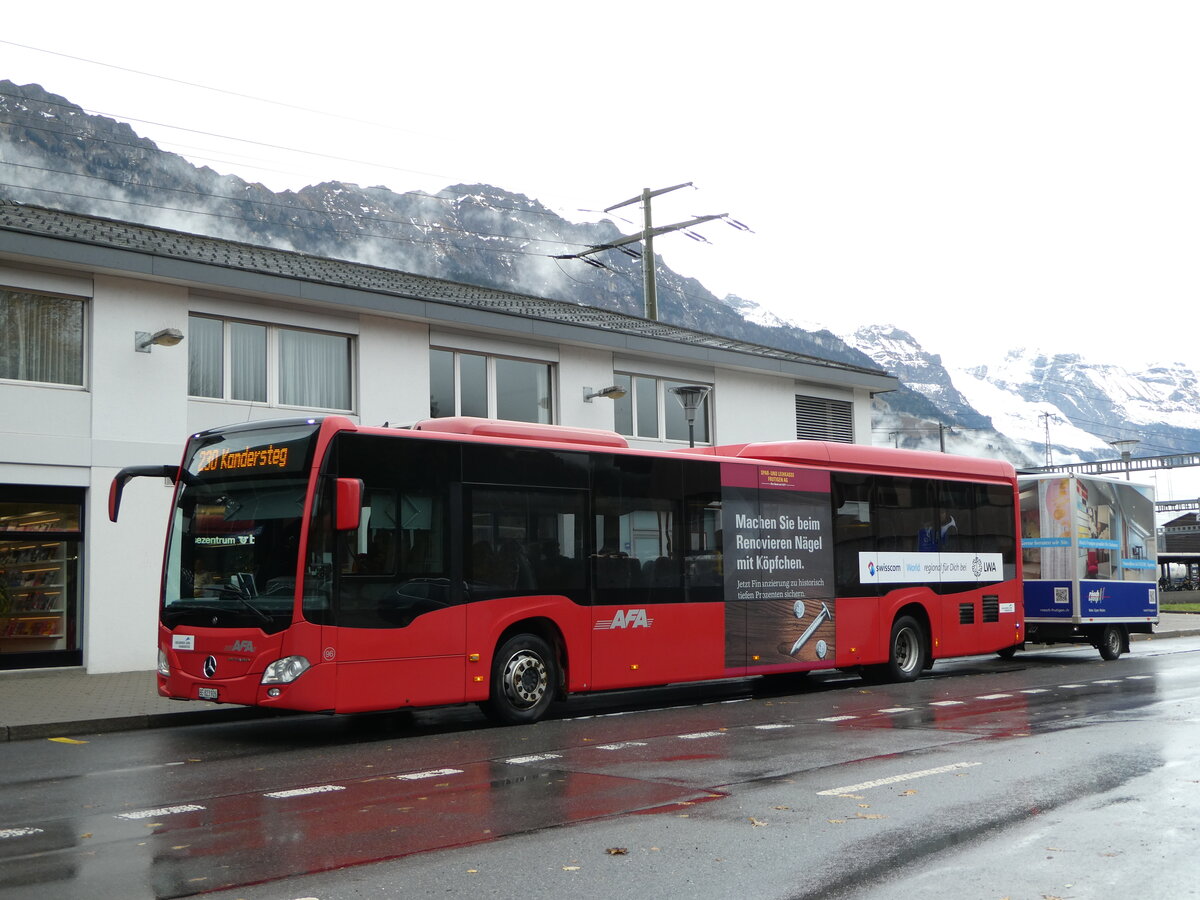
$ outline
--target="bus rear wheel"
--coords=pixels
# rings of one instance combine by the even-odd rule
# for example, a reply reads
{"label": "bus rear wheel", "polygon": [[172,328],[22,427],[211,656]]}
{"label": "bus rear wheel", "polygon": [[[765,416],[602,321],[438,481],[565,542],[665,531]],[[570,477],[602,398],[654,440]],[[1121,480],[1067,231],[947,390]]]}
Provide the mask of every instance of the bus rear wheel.
{"label": "bus rear wheel", "polygon": [[889,658],[887,663],[871,667],[868,674],[869,680],[880,682],[910,682],[916,680],[925,667],[928,656],[926,633],[917,620],[910,616],[902,616],[897,618],[892,627],[889,648]]}
{"label": "bus rear wheel", "polygon": [[552,649],[543,638],[530,634],[519,634],[510,638],[501,645],[493,658],[490,697],[483,705],[484,714],[495,721],[506,724],[524,724],[536,722],[544,715],[552,701],[558,680],[557,663]]}

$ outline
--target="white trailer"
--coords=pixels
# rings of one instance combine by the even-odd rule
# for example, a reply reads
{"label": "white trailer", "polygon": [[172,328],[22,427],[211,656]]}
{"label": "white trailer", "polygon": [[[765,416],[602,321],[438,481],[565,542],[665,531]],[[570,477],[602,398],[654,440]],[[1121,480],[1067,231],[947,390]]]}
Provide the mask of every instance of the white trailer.
{"label": "white trailer", "polygon": [[1058,473],[1019,476],[1026,641],[1030,643],[1091,643],[1105,660],[1115,659],[1128,650],[1130,633],[1151,633],[1159,617],[1155,531],[1155,507],[1153,486],[1107,477]]}

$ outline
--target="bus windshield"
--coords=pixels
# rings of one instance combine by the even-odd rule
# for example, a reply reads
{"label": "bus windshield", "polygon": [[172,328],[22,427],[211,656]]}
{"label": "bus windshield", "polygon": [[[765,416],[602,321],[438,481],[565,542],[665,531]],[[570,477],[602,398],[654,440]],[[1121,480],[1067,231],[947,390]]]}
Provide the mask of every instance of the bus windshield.
{"label": "bus windshield", "polygon": [[291,625],[301,528],[307,483],[305,475],[315,428],[308,426],[224,434],[219,437],[196,436],[185,457],[183,481],[173,514],[164,584],[162,622],[171,629],[181,625],[236,628],[255,627],[272,634]]}

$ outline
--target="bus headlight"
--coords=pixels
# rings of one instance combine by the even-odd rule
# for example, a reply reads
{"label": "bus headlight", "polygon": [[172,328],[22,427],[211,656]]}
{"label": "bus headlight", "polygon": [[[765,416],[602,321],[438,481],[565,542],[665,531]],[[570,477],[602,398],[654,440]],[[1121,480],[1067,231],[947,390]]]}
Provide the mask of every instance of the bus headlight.
{"label": "bus headlight", "polygon": [[167,653],[161,646],[158,650],[158,658],[157,669],[158,673],[164,677],[170,677],[170,668]]}
{"label": "bus headlight", "polygon": [[294,681],[310,667],[309,661],[304,656],[291,656],[274,661],[265,668],[261,680],[261,684],[287,684]]}

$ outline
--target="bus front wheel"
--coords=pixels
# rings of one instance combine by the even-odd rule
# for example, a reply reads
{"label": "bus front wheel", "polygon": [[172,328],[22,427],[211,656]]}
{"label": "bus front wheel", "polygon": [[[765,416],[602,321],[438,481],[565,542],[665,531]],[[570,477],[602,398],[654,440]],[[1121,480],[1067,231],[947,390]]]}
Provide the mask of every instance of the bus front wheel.
{"label": "bus front wheel", "polygon": [[505,724],[523,724],[536,722],[544,715],[553,699],[555,686],[558,682],[557,665],[553,650],[545,640],[533,634],[519,634],[510,638],[501,645],[493,658],[490,696],[482,708],[489,718]]}

